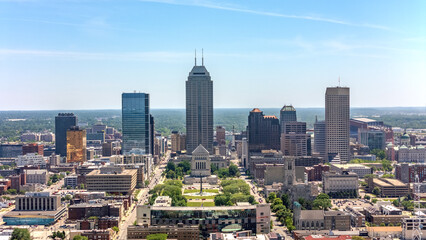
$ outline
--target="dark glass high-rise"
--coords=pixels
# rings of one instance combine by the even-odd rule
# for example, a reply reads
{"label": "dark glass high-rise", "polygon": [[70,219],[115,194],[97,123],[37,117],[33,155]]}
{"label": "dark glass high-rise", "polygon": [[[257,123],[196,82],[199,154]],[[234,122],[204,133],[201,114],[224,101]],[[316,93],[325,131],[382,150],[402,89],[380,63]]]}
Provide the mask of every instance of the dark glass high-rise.
{"label": "dark glass high-rise", "polygon": [[142,153],[149,154],[151,141],[150,140],[150,122],[149,99],[149,94],[145,93],[122,93],[122,131],[123,137],[122,150],[123,154],[129,153],[132,150],[141,150]]}
{"label": "dark glass high-rise", "polygon": [[67,156],[67,130],[74,126],[77,126],[78,122],[77,116],[76,116],[72,113],[59,113],[55,118],[55,154],[58,155],[63,156],[63,157]]}

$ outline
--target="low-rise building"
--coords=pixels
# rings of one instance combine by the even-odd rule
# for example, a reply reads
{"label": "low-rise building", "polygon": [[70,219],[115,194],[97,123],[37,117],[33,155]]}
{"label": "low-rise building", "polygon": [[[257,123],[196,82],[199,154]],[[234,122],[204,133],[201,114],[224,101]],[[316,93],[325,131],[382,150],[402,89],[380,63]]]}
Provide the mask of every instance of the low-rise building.
{"label": "low-rise building", "polygon": [[211,233],[220,231],[227,226],[233,224],[238,224],[244,230],[250,230],[257,234],[264,233],[269,233],[270,229],[270,204],[257,204],[259,205],[229,206],[205,207],[166,207],[143,205],[138,205],[137,210],[137,224],[141,225],[156,226],[162,226],[177,225],[178,223],[182,223],[186,225],[201,225],[204,231]]}
{"label": "low-rise building", "polygon": [[199,239],[200,235],[200,230],[198,225],[185,225],[181,223],[176,225],[162,226],[149,226],[145,225],[129,226],[127,229],[127,239],[146,239],[148,235],[153,234],[159,234],[157,233],[167,234],[169,239],[185,240],[190,239]]}
{"label": "low-rise building", "polygon": [[415,182],[415,178],[417,174],[419,178],[419,182],[425,182],[426,180],[426,164],[424,163],[412,164],[407,163],[403,163],[401,164],[397,164],[395,168],[395,175],[396,179],[400,180],[404,183],[411,183]]}
{"label": "low-rise building", "polygon": [[323,189],[324,193],[331,195],[340,194],[345,194],[349,197],[356,197],[358,194],[359,185],[358,182],[358,174],[351,172],[345,172],[345,170],[342,174],[338,174],[334,172],[325,172],[323,175]]}
{"label": "low-rise building", "polygon": [[76,175],[69,175],[64,178],[64,184],[67,188],[68,187],[74,188],[78,186],[78,180],[77,182],[78,176]]}
{"label": "low-rise building", "polygon": [[383,225],[383,224],[387,226],[394,226],[399,225],[402,223],[402,219],[407,217],[406,215],[402,215],[402,210],[393,206],[390,202],[385,201],[382,201],[378,202],[373,206],[364,209],[366,220],[377,226]]}
{"label": "low-rise building", "polygon": [[132,193],[136,186],[137,182],[137,169],[126,169],[115,167],[105,167],[98,170],[94,170],[86,175],[86,187],[88,191],[103,191],[113,193]]}
{"label": "low-rise building", "polygon": [[51,195],[50,192],[28,192],[24,195],[20,195],[15,198],[15,210],[10,212],[3,216],[3,219],[6,225],[48,225],[54,222],[64,215],[67,209],[61,205],[60,196],[55,195]]}
{"label": "low-rise building", "polygon": [[335,172],[341,174],[345,171],[353,172],[357,174],[359,178],[363,178],[365,175],[370,174],[372,173],[372,169],[370,167],[360,164],[331,164],[330,166],[330,170]]}
{"label": "low-rise building", "polygon": [[398,155],[398,162],[417,163],[426,163],[426,148],[423,146],[411,147],[407,147],[404,145],[400,147],[399,146]]}
{"label": "low-rise building", "polygon": [[406,196],[410,193],[409,186],[408,184],[405,184],[399,180],[395,179],[381,178],[369,178],[368,181],[368,188],[369,192],[372,192],[377,186],[380,190],[380,196],[385,197],[401,197]]}
{"label": "low-rise building", "polygon": [[49,179],[49,175],[47,170],[43,169],[37,170],[39,169],[27,169],[26,171],[25,169],[26,179],[26,183],[32,183],[37,184],[35,183],[43,184],[47,184],[47,183]]}
{"label": "low-rise building", "polygon": [[34,143],[30,143],[30,144],[23,145],[22,150],[23,153],[21,154],[25,155],[31,153],[35,153],[41,156],[45,155],[44,154],[44,146],[41,144]]}
{"label": "low-rise building", "polygon": [[326,172],[330,171],[330,167],[328,165],[318,164],[319,165],[315,165],[312,167],[305,167],[305,172],[307,176],[307,180],[310,181],[322,181],[322,176],[324,172]]}
{"label": "low-rise building", "polygon": [[27,153],[29,154],[17,156],[19,157],[17,158],[16,162],[17,166],[26,166],[30,165],[44,167],[46,166],[46,161],[43,156],[44,155],[39,155],[35,153]]}
{"label": "low-rise building", "polygon": [[94,203],[83,203],[71,205],[68,208],[68,220],[77,220],[86,219],[90,217],[116,217],[121,218],[123,210],[122,205],[119,203],[114,204],[101,201]]}
{"label": "low-rise building", "polygon": [[330,230],[334,230],[347,231],[351,229],[351,218],[350,214],[344,212],[338,211],[311,210],[301,210],[301,206],[298,202],[294,202],[294,225],[297,230],[323,230],[325,229]]}
{"label": "low-rise building", "polygon": [[402,235],[402,230],[401,226],[393,226],[389,227],[367,227],[368,236],[371,238],[378,239],[389,237],[391,238],[389,239],[401,239]]}
{"label": "low-rise building", "polygon": [[351,215],[351,223],[353,227],[364,227],[366,219],[364,214],[360,211],[362,209],[358,209],[354,207],[347,206],[345,209],[345,211]]}
{"label": "low-rise building", "polygon": [[411,218],[407,217],[402,220],[402,238],[406,240],[416,240],[414,239],[413,238],[413,233],[417,230],[419,229],[419,224],[420,226],[421,237],[423,240],[426,235],[426,228],[423,226],[426,226],[426,218],[424,215],[423,217],[415,218]]}
{"label": "low-rise building", "polygon": [[71,230],[70,233],[70,239],[73,239],[74,237],[79,235],[88,238],[88,240],[112,240],[114,235],[114,234],[113,230],[109,229],[104,229],[106,230]]}

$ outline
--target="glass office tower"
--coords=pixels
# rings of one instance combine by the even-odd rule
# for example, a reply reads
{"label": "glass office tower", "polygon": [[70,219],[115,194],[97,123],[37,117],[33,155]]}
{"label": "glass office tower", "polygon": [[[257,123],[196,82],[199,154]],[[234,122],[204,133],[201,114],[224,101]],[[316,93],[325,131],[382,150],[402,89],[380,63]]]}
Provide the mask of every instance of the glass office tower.
{"label": "glass office tower", "polygon": [[59,113],[55,118],[55,151],[56,155],[59,155],[63,157],[67,156],[67,130],[74,126],[77,126],[78,121],[77,120],[77,116],[76,116],[72,113]]}
{"label": "glass office tower", "polygon": [[143,153],[150,154],[150,123],[149,100],[149,94],[145,93],[122,93],[122,128],[123,138],[122,153],[124,154],[128,153],[133,149],[138,149]]}

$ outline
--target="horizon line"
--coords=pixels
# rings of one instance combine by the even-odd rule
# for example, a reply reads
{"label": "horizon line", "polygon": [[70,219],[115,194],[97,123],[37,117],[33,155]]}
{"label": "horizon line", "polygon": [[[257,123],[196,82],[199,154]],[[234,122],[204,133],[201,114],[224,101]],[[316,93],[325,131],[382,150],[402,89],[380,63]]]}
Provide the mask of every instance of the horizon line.
{"label": "horizon line", "polygon": [[[6,110],[0,109],[0,112],[8,112],[21,111],[25,112],[34,111],[104,111],[117,110],[121,110],[121,108],[97,108],[99,109],[93,108],[95,109],[20,109]],[[425,108],[426,111],[426,106],[399,106],[387,107],[381,106],[369,107],[365,107],[353,106],[355,107],[350,107],[350,109],[364,109],[385,108]],[[283,107],[220,107],[218,108],[214,108],[214,110],[219,109],[251,109],[255,108],[264,109],[279,109]],[[150,108],[150,110],[185,110],[185,108]],[[296,110],[299,109],[323,109],[326,107],[297,107]]]}

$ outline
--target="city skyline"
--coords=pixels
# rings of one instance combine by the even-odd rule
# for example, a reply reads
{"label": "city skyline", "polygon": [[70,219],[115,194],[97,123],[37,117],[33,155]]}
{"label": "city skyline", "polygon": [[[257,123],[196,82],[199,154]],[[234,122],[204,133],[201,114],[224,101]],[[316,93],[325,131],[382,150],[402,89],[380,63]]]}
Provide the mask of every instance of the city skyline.
{"label": "city skyline", "polygon": [[[342,85],[352,88],[351,106],[359,107],[426,106],[426,100],[423,96],[426,86],[426,43],[426,2],[412,1],[402,5],[395,1],[351,3],[345,2],[336,3],[308,1],[304,4],[248,1],[243,3],[218,1],[133,1],[122,3],[106,2],[102,5],[89,1],[54,2],[40,0],[36,1],[0,1],[0,30],[6,37],[0,39],[0,77],[2,81],[0,110],[112,109],[120,109],[120,93],[138,91],[150,93],[153,109],[185,108],[185,88],[184,81],[193,62],[194,48],[204,48],[205,64],[215,76],[214,105],[220,108],[278,108],[285,104],[292,104],[298,108],[315,107],[324,107],[323,96],[326,87],[338,85],[339,76]],[[231,97],[240,100],[228,102]],[[198,34],[187,34],[195,30]]]}

